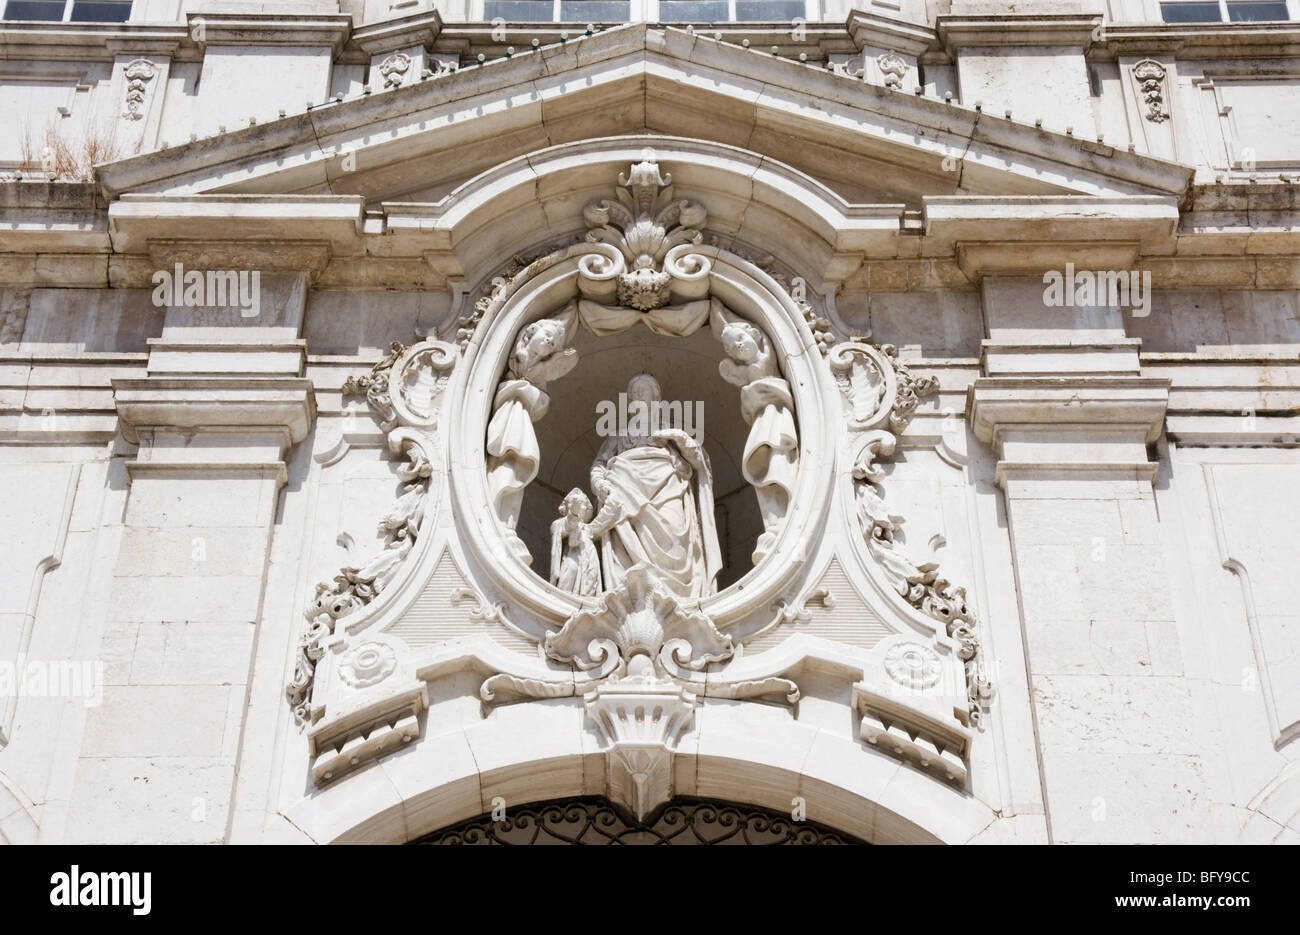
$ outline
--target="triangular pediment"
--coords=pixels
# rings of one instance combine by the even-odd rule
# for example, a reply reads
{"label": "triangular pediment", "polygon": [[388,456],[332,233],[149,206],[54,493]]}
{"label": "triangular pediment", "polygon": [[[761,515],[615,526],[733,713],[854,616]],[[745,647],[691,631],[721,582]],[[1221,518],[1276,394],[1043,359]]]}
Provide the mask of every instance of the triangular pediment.
{"label": "triangular pediment", "polygon": [[1181,194],[1192,175],[1188,168],[982,113],[976,109],[876,86],[833,72],[671,28],[632,24],[570,42],[443,74],[394,90],[367,94],[282,119],[101,166],[100,181],[110,198],[126,193],[178,194],[360,195],[372,204],[388,201],[437,202],[463,182],[515,156],[582,139],[647,134],[703,140],[740,148],[782,162],[818,180],[848,202],[919,205],[927,195],[1080,195],[1110,197]]}

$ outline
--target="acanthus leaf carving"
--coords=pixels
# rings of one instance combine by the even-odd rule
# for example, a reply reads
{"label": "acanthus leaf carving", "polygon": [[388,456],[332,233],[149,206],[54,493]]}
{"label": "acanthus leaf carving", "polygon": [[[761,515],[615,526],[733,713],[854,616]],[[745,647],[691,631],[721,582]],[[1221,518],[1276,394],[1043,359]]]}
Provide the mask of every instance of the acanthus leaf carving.
{"label": "acanthus leaf carving", "polygon": [[[389,453],[406,459],[396,472],[403,483],[402,492],[377,521],[377,531],[385,537],[382,548],[342,567],[332,580],[317,582],[314,596],[303,612],[309,624],[299,643],[294,673],[286,687],[286,696],[299,723],[312,723],[320,713],[310,705],[316,665],[324,654],[326,642],[335,632],[337,622],[371,603],[394,579],[417,539],[427,511],[434,457],[433,450],[439,400],[459,356],[454,345],[431,341],[409,347],[393,341],[389,354],[374,365],[368,375],[347,379],[342,386],[343,395],[363,394],[386,434]],[[340,537],[340,541],[350,545],[351,537]]]}
{"label": "acanthus leaf carving", "polygon": [[721,633],[705,613],[687,606],[643,564],[631,567],[620,586],[604,593],[596,604],[577,611],[558,632],[549,634],[541,645],[544,657],[575,668],[571,678],[537,679],[501,673],[484,680],[479,695],[488,705],[510,700],[582,696],[588,717],[606,745],[608,782],[612,796],[641,818],[672,797],[672,763],[678,736],[693,723],[694,712],[702,697],[741,699],[765,698],[793,706],[799,700],[799,688],[793,681],[777,676],[737,679],[702,674],[709,665],[730,661],[736,653],[731,638]]}
{"label": "acanthus leaf carving", "polygon": [[966,677],[969,722],[978,725],[982,703],[991,697],[992,688],[984,674],[974,616],[967,606],[965,590],[941,576],[937,562],[916,563],[904,553],[899,537],[905,519],[887,510],[881,485],[884,475],[878,460],[893,455],[899,437],[914,416],[921,399],[938,391],[938,381],[932,377],[917,377],[899,358],[893,345],[872,346],[860,338],[834,346],[827,359],[843,398],[848,428],[856,437],[856,454],[852,469],[855,512],[869,553],[893,589],[915,610],[944,624],[946,634],[957,642]]}

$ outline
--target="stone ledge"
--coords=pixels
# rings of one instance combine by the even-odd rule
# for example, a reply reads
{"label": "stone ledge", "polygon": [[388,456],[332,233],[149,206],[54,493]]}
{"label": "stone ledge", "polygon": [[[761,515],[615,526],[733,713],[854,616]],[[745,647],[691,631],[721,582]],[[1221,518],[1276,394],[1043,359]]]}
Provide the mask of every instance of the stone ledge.
{"label": "stone ledge", "polygon": [[1068,377],[980,378],[968,389],[966,415],[978,439],[987,444],[996,444],[1000,435],[1010,426],[1021,428],[1056,428],[1068,426],[1111,427],[1136,427],[1141,429],[1148,444],[1159,437],[1168,405],[1170,382],[1169,378],[1094,376]]}
{"label": "stone ledge", "polygon": [[1285,22],[1273,23],[1237,23],[1108,25],[1100,42],[1092,46],[1093,58],[1108,58],[1166,53],[1186,53],[1183,58],[1228,58],[1239,60],[1245,57],[1285,57],[1300,54],[1300,23]]}
{"label": "stone ledge", "polygon": [[186,26],[167,24],[123,23],[101,24],[66,22],[2,22],[0,26],[0,60],[36,59],[46,61],[111,62],[120,54],[144,54],[175,55],[189,40]]}
{"label": "stone ledge", "polygon": [[[1131,481],[1148,485],[1152,484],[1159,467],[1159,463],[1117,460],[1080,463],[1066,463],[1030,461],[1000,461],[995,469],[994,480],[996,485],[1006,491],[1009,496],[1022,496],[1021,491],[1011,489],[1009,485],[1076,483],[1090,481]],[[1053,493],[1048,499],[1057,499],[1061,494]]]}
{"label": "stone ledge", "polygon": [[868,47],[885,49],[918,58],[927,51],[938,46],[937,35],[933,28],[903,20],[891,18],[876,12],[853,10],[849,15],[845,25],[859,51]]}
{"label": "stone ledge", "polygon": [[423,10],[412,14],[355,27],[347,44],[347,50],[356,49],[368,56],[380,54],[416,45],[427,47],[433,43],[441,32],[443,23],[437,10]]}
{"label": "stone ledge", "polygon": [[165,427],[197,430],[277,428],[286,431],[288,442],[296,444],[304,439],[315,417],[315,399],[311,380],[304,378],[149,377],[142,379],[116,379],[112,381],[118,415],[122,421],[123,435],[130,442],[137,442],[139,428]]}
{"label": "stone ledge", "polygon": [[1169,439],[1183,447],[1300,447],[1300,415],[1278,416],[1257,414],[1253,416],[1206,414],[1200,415],[1170,415],[1166,423]]}
{"label": "stone ledge", "polygon": [[352,19],[350,15],[276,13],[265,15],[250,13],[213,13],[191,12],[187,14],[188,32],[205,55],[210,46],[330,47],[335,58],[340,53],[352,30]]}
{"label": "stone ledge", "polygon": [[942,15],[935,20],[938,36],[948,54],[955,59],[959,51],[967,48],[1064,46],[1079,48],[1086,52],[1092,45],[1103,19],[1100,15],[1073,13],[1051,14],[1045,13],[978,16]]}

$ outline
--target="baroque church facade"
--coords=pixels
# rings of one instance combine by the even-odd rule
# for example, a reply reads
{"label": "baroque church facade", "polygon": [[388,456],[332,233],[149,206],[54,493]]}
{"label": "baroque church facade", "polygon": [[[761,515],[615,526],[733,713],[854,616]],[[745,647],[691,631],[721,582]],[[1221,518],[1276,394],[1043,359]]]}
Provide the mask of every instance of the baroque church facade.
{"label": "baroque church facade", "polygon": [[328,0],[0,0],[0,474],[8,587],[0,611],[0,840],[15,843],[605,843],[1295,843],[1300,840],[1300,617],[1290,596],[1300,552],[1300,6],[1283,2],[853,0]]}

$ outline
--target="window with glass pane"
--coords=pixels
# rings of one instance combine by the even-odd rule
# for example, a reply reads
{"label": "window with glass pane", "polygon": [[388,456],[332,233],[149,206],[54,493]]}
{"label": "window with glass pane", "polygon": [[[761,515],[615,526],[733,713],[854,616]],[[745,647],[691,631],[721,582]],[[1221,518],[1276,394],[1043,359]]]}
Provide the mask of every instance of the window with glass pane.
{"label": "window with glass pane", "polygon": [[484,19],[489,21],[499,18],[511,22],[551,22],[554,17],[554,0],[486,0],[484,7]]}
{"label": "window with glass pane", "polygon": [[728,0],[659,0],[659,21],[666,23],[684,22],[701,23],[726,22],[729,18]]}
{"label": "window with glass pane", "polygon": [[63,0],[8,0],[4,7],[3,19],[13,21],[65,21],[95,23],[124,22],[130,18],[132,0],[77,0],[71,4]]}
{"label": "window with glass pane", "polygon": [[561,0],[560,5],[559,18],[561,22],[588,23],[624,23],[628,21],[630,13],[630,0]]}
{"label": "window with glass pane", "polygon": [[129,19],[131,10],[131,0],[78,0],[73,5],[70,20],[74,22],[123,22]]}
{"label": "window with glass pane", "polygon": [[1160,4],[1163,21],[1167,23],[1183,23],[1220,22],[1222,19],[1218,1],[1212,2],[1165,2]]}
{"label": "window with glass pane", "polygon": [[1286,2],[1227,2],[1229,20],[1233,22],[1260,21],[1285,21],[1289,19],[1289,14]]}
{"label": "window with glass pane", "polygon": [[805,0],[735,0],[735,19],[739,21],[760,22],[784,22],[805,16]]}
{"label": "window with glass pane", "polygon": [[65,5],[64,0],[9,0],[4,10],[4,19],[18,21],[62,21]]}

